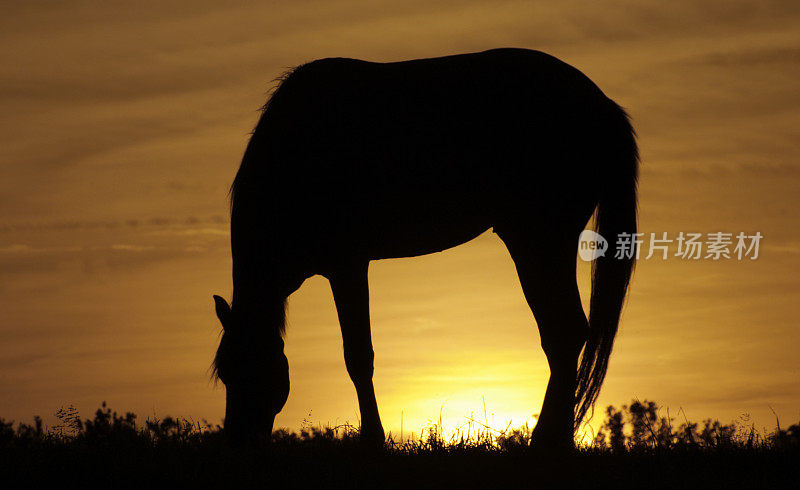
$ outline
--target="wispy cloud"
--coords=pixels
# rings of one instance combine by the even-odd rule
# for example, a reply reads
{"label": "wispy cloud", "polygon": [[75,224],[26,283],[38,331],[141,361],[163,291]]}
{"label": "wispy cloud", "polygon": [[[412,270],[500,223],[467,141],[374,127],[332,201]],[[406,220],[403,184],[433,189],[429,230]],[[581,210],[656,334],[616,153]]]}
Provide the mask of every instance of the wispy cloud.
{"label": "wispy cloud", "polygon": [[[154,229],[188,227],[211,224],[216,225],[225,225],[228,221],[228,217],[221,214],[200,217],[196,216],[189,216],[182,218],[159,216],[144,218],[136,218],[109,220],[80,220],[29,222],[5,224],[0,224],[0,234],[5,233],[39,231],[61,231],[122,228],[139,229],[156,228]],[[199,228],[205,231],[196,234],[222,232],[222,228]]]}
{"label": "wispy cloud", "polygon": [[111,246],[111,250],[129,251],[134,252],[140,252],[152,250],[156,247],[152,246],[138,245],[126,244],[115,244]]}

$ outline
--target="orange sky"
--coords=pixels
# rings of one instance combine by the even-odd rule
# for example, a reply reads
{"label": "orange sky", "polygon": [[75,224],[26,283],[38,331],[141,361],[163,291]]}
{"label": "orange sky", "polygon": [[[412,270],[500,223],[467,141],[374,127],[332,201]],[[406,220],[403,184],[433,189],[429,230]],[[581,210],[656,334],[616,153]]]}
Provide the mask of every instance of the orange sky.
{"label": "orange sky", "polygon": [[[712,416],[726,422],[748,412],[760,427],[773,425],[772,406],[785,425],[800,419],[800,335],[794,310],[800,299],[800,232],[798,224],[800,96],[800,6],[795,2],[583,2],[409,2],[270,2],[269,6],[221,6],[216,2],[135,2],[6,2],[0,27],[0,417],[26,421],[72,403],[87,417],[104,399],[116,410],[133,410],[141,416],[175,414],[218,422],[224,412],[224,392],[207,381],[219,330],[210,294],[231,295],[226,193],[270,82],[288,67],[319,57],[340,56],[389,61],[513,46],[544,50],[579,68],[633,115],[642,148],[641,229],[646,232],[762,232],[760,256],[756,261],[640,261],[599,407],[647,397],[695,419]],[[471,411],[483,418],[483,399],[496,427],[522,423],[539,410],[548,372],[533,319],[524,301],[510,260],[495,234],[487,233],[466,245],[432,256],[372,263],[370,272],[378,402],[387,430],[397,431],[403,411],[406,434],[439,417],[456,428]],[[297,429],[307,414],[314,423],[357,422],[356,398],[344,367],[336,316],[327,282],[315,276],[290,300],[287,346],[293,392],[275,424]],[[582,287],[585,292],[589,273],[581,266]]]}

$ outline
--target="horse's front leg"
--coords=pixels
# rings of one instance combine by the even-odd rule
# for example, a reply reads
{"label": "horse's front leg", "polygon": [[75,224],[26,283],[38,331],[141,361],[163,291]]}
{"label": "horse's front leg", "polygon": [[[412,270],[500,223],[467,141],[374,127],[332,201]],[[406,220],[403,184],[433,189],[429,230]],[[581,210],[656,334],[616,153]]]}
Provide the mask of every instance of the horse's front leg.
{"label": "horse's front leg", "polygon": [[382,446],[385,436],[378,410],[372,378],[374,355],[371,338],[369,311],[368,272],[368,260],[352,266],[338,269],[332,273],[328,274],[337,310],[342,333],[344,356],[348,373],[355,386],[359,403],[361,419],[361,441]]}

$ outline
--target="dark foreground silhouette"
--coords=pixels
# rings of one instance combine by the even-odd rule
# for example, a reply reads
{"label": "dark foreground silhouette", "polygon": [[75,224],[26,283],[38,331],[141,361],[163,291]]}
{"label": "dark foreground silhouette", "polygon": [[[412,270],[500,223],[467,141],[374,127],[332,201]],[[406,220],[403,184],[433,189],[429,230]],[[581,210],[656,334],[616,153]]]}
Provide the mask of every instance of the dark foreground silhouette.
{"label": "dark foreground silhouette", "polygon": [[226,430],[235,442],[264,441],[289,393],[288,362],[282,350],[286,300],[308,277],[319,274],[330,280],[342,332],[346,367],[355,386],[360,407],[362,440],[382,444],[385,439],[372,382],[373,362],[368,299],[367,269],[371,260],[432,254],[469,241],[490,228],[503,240],[513,258],[526,299],[536,319],[551,375],[532,443],[540,447],[573,447],[575,430],[597,398],[606,370],[634,262],[634,256],[601,258],[594,263],[589,321],[582,310],[575,274],[578,236],[596,209],[598,233],[613,240],[618,234],[637,232],[636,191],[638,156],[635,135],[625,112],[580,71],[544,53],[521,49],[499,49],[478,53],[392,63],[376,63],[340,58],[319,60],[300,66],[285,76],[269,100],[249,142],[231,190],[231,238],[233,262],[233,298],[230,305],[215,295],[217,314],[225,330],[214,361],[215,374],[226,385]]}
{"label": "dark foreground silhouette", "polygon": [[433,428],[427,440],[388,445],[381,451],[365,450],[354,431],[310,428],[300,434],[276,431],[270,448],[234,449],[225,443],[220,429],[169,417],[139,423],[134,414],[118,415],[104,406],[92,420],[82,421],[78,415],[62,417],[62,423],[48,430],[39,423],[14,427],[0,420],[0,482],[6,488],[23,488],[76,487],[136,488],[171,485],[180,488],[489,488],[796,488],[800,480],[800,424],[765,435],[745,423],[727,425],[714,421],[676,423],[659,415],[652,403],[645,400],[617,410],[609,406],[603,432],[603,442],[580,448],[572,454],[533,452],[528,446],[529,430],[471,432],[469,438],[442,439]]}

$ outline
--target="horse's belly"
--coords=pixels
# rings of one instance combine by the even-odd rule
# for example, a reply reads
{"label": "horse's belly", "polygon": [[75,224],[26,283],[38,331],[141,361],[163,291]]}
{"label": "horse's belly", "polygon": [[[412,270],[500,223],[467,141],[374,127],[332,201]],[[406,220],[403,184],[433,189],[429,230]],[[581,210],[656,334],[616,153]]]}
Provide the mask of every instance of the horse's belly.
{"label": "horse's belly", "polygon": [[440,252],[467,242],[477,237],[491,226],[487,220],[477,219],[468,222],[462,221],[445,221],[437,222],[430,220],[406,221],[386,223],[390,226],[381,226],[373,229],[372,237],[368,240],[369,246],[369,258],[373,260],[391,258],[411,257]]}

